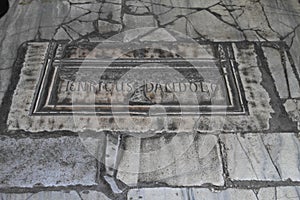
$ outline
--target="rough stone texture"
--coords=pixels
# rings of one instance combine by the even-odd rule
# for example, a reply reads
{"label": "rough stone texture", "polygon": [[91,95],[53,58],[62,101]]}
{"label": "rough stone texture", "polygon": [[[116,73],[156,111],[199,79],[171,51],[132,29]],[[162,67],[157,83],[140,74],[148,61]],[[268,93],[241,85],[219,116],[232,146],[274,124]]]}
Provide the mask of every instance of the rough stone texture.
{"label": "rough stone texture", "polygon": [[263,188],[259,190],[257,197],[260,200],[291,200],[295,199],[295,200],[300,198],[299,191],[300,193],[300,189],[298,185],[297,187],[290,186],[286,187],[282,187],[270,188]]}
{"label": "rough stone texture", "polygon": [[300,196],[299,193],[300,188],[298,187],[288,186],[290,187],[277,187],[261,188],[258,192],[254,190],[248,189],[235,189],[229,188],[224,190],[218,191],[212,191],[208,189],[202,188],[191,188],[187,189],[179,188],[149,188],[133,189],[128,192],[127,200],[153,200],[151,199],[160,200],[170,199],[179,200],[185,200],[189,199],[200,200],[238,200],[242,199],[253,200],[284,200],[299,199]]}
{"label": "rough stone texture", "polygon": [[124,20],[125,26],[127,29],[141,28],[146,27],[157,27],[156,22],[153,16],[137,16],[125,14],[124,16]]}
{"label": "rough stone texture", "polygon": [[151,199],[160,200],[170,199],[175,200],[182,200],[187,199],[188,193],[187,194],[187,189],[183,188],[182,189],[178,188],[167,188],[161,187],[163,188],[149,188],[135,189],[129,190],[127,197],[127,200],[153,200]]}
{"label": "rough stone texture", "polygon": [[224,185],[223,172],[218,142],[216,137],[212,135],[175,134],[168,137],[156,137],[144,139],[130,137],[125,141],[123,153],[118,170],[117,178],[130,185],[135,185],[140,182],[142,183],[159,182],[175,186],[199,186],[208,183],[220,186]]}
{"label": "rough stone texture", "polygon": [[5,137],[2,137],[0,141],[0,172],[0,184],[1,188],[14,187],[54,186],[79,185],[96,185],[96,180],[95,179],[97,171],[95,158],[87,152],[78,137],[64,137],[54,138],[32,139],[28,138],[22,139],[17,139]]}
{"label": "rough stone texture", "polygon": [[102,193],[101,192],[91,191],[83,191],[79,193],[80,192],[72,191],[41,191],[43,192],[31,193],[12,194],[6,193],[0,193],[0,199],[3,200],[54,200],[71,200],[69,199],[76,200],[90,200],[94,199],[101,200],[110,200],[110,198],[109,198]]}
{"label": "rough stone texture", "polygon": [[286,74],[284,68],[282,64],[282,59],[279,51],[276,49],[269,47],[264,47],[263,50],[265,55],[268,59],[269,68],[270,68],[272,75],[273,78],[275,82],[277,90],[281,98],[288,98],[289,96],[289,92],[287,82],[283,80],[286,80]]}
{"label": "rough stone texture", "polygon": [[298,122],[298,130],[300,130],[300,101],[295,99],[288,99],[284,104],[285,109],[286,111],[292,119],[293,121]]}
{"label": "rough stone texture", "polygon": [[99,200],[111,200],[111,199],[107,197],[107,196],[100,192],[96,191],[87,191],[89,190],[80,192],[80,194],[81,200],[94,200],[92,199]]}
{"label": "rough stone texture", "polygon": [[273,164],[269,154],[262,140],[261,135],[248,134],[243,136],[239,135],[233,135],[229,134],[231,135],[221,136],[221,137],[225,145],[227,158],[228,170],[230,179],[237,180],[280,180],[280,175],[277,173],[276,168]]}
{"label": "rough stone texture", "polygon": [[[9,130],[23,130],[35,132],[45,130],[49,131],[62,130],[67,130],[81,132],[85,129],[89,129],[94,131],[113,130],[120,131],[141,132],[146,133],[150,130],[154,132],[170,131],[170,127],[175,127],[171,131],[178,131],[189,132],[195,130],[211,132],[212,130],[231,132],[236,130],[251,131],[263,131],[269,129],[269,120],[273,111],[270,102],[270,96],[262,84],[262,73],[259,68],[258,64],[257,55],[254,49],[254,44],[241,45],[233,43],[234,53],[238,66],[238,70],[247,102],[249,114],[239,115],[240,116],[228,114],[229,115],[213,116],[206,115],[194,116],[169,116],[167,120],[161,116],[146,117],[124,116],[115,116],[113,121],[107,117],[96,116],[58,115],[49,114],[45,115],[29,115],[36,90],[43,65],[46,59],[46,53],[50,48],[48,43],[29,43],[25,60],[21,73],[21,77],[14,93],[12,104],[7,122]],[[149,37],[153,34],[157,36],[157,32],[153,32],[152,29],[148,29],[150,32],[147,39],[152,41],[154,37]],[[39,55],[32,54],[33,49],[38,49]],[[141,40],[146,38],[144,33],[138,32],[137,35],[144,36]],[[207,50],[206,55],[210,58],[211,50]],[[199,45],[199,47],[205,50],[209,47]],[[182,51],[189,57],[190,51]],[[200,56],[194,56],[192,53],[192,58],[196,57],[203,58]]]}
{"label": "rough stone texture", "polygon": [[[187,189],[173,188],[146,188],[144,189],[134,189],[129,191],[127,198],[129,200],[138,200],[140,199],[145,200],[149,200],[153,199],[158,200],[172,199],[177,200],[184,200],[188,199],[201,200],[239,200],[241,199],[258,200],[253,190],[233,189],[227,189],[223,191],[219,191],[213,192],[208,189],[201,189],[191,188]],[[260,199],[263,200],[265,199]]]}
{"label": "rough stone texture", "polygon": [[299,181],[299,153],[300,143],[298,138],[292,133],[280,133],[264,134],[247,134],[243,135],[237,134],[232,134],[221,136],[221,138],[225,146],[226,159],[228,168],[229,178],[233,180],[249,180],[272,181],[288,180]]}
{"label": "rough stone texture", "polygon": [[[147,170],[149,166],[144,164],[152,162],[139,152],[151,150],[173,137],[162,137],[162,141],[131,137],[121,137],[126,146],[120,149],[114,142],[99,152],[99,147],[107,143],[107,138],[85,139],[85,146],[89,147],[89,151],[100,159],[105,155],[113,156],[103,161],[110,167],[120,166],[116,180],[114,180],[114,171],[99,174],[100,180],[108,182],[105,195],[111,191],[121,194],[114,199],[124,199],[128,190],[128,199],[164,199],[236,199],[277,200],[299,199],[299,142],[297,133],[275,133],[277,124],[285,124],[287,121],[273,120],[279,116],[288,117],[298,124],[298,133],[300,129],[300,91],[299,87],[300,61],[299,51],[300,41],[300,6],[298,0],[216,0],[187,0],[183,1],[175,0],[124,0],[63,0],[59,1],[37,0],[10,0],[10,8],[6,16],[0,19],[0,104],[8,105],[9,101],[2,104],[2,100],[11,82],[12,71],[16,69],[13,64],[16,60],[18,47],[26,41],[65,40],[75,43],[79,41],[101,41],[125,29],[150,26],[155,26],[160,29],[157,34],[140,41],[149,41],[161,34],[163,39],[174,40],[162,29],[166,27],[203,41],[212,41],[233,42],[250,41],[251,46],[244,43],[235,47],[235,55],[249,107],[249,115],[227,118],[227,122],[215,116],[213,126],[225,125],[222,130],[238,133],[242,132],[256,132],[256,134],[236,134],[222,135],[222,158],[224,170],[229,173],[225,178],[226,185],[234,188],[219,187],[220,191],[213,192],[205,188],[153,188],[154,183],[147,183],[150,188],[130,189],[117,179],[125,180],[128,185],[144,184],[139,181],[155,180],[153,173],[138,174],[139,170]],[[98,190],[102,187],[90,188],[95,182],[96,174],[101,172],[95,168],[95,161],[86,151],[78,140],[70,136],[54,138],[48,132],[46,137],[40,136],[36,139],[19,138],[19,129],[29,130],[34,127],[29,120],[23,119],[23,129],[14,124],[16,132],[0,142],[0,168],[1,200],[46,199],[108,199]],[[275,50],[262,52],[266,57],[266,63],[258,65],[257,55],[251,41],[283,41],[290,51],[279,54]],[[180,126],[176,131],[183,131],[192,124],[210,121],[206,118],[201,119],[196,118],[177,119],[165,121],[161,118],[153,119],[158,126],[150,127],[151,132],[169,130],[179,121]],[[195,166],[197,162],[190,163],[197,154],[194,147],[189,151],[191,158],[183,156],[183,162],[174,164],[175,169],[186,165]],[[172,175],[184,170],[166,173],[170,178],[162,181],[171,183],[189,183],[190,178],[184,180]],[[11,107],[17,111],[24,110],[28,113],[24,106],[30,106],[31,98],[27,102],[23,99]],[[109,124],[110,119],[101,119],[101,130],[117,130]],[[269,68],[274,81],[265,81],[269,77],[261,72]],[[127,130],[134,130],[139,133],[143,132],[143,127],[131,125]],[[11,134],[11,131],[6,132],[5,122],[1,122],[1,134]],[[166,156],[166,152],[159,155],[151,155],[153,161]],[[134,39],[137,34],[130,34],[124,37],[124,41]],[[59,185],[73,188],[65,192],[60,192]],[[61,125],[70,124],[74,121],[60,120]],[[206,126],[200,126],[198,130],[211,130]],[[59,130],[59,126],[55,125],[48,131]],[[160,170],[157,175],[159,179],[164,178]],[[37,132],[48,128],[38,126]],[[114,151],[111,147],[118,147],[118,152]],[[21,113],[16,112],[14,117],[19,117]],[[85,185],[78,187],[73,184],[81,184]],[[36,85],[31,84],[33,92]],[[23,92],[15,90],[16,95]],[[217,161],[213,159],[208,166]],[[198,184],[204,180],[196,179]],[[169,154],[176,153],[181,147]],[[22,188],[35,186],[39,188]],[[52,188],[43,187],[40,183]],[[287,72],[281,70],[285,66]],[[30,77],[22,76],[30,81]],[[122,186],[124,190],[116,190]],[[235,179],[231,182],[226,178]],[[1,112],[1,118],[6,114]],[[32,136],[27,131],[26,136]],[[106,175],[112,175],[109,180]],[[275,90],[270,90],[273,85]],[[87,190],[81,191],[86,186]],[[258,47],[263,43],[257,43]],[[196,177],[202,174],[198,172]],[[249,189],[237,189],[241,187]]]}

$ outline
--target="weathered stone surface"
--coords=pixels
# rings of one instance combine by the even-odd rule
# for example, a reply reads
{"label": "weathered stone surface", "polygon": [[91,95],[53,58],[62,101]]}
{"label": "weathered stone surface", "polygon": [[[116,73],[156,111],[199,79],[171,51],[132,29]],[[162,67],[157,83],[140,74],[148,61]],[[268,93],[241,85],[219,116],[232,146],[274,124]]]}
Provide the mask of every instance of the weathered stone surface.
{"label": "weathered stone surface", "polygon": [[298,122],[298,130],[300,130],[300,101],[295,99],[288,99],[284,104],[285,109],[288,114],[293,121]]}
{"label": "weathered stone surface", "polygon": [[300,144],[299,140],[296,134],[292,133],[284,133],[282,134],[270,134],[266,135],[263,139],[267,149],[268,150],[273,161],[277,168],[279,173],[282,180],[286,180],[289,179],[293,181],[299,181],[300,179],[300,172],[299,165],[300,159],[299,161]]}
{"label": "weathered stone surface", "polygon": [[147,188],[135,189],[129,190],[129,191],[127,195],[127,200],[153,200],[151,199],[160,200],[164,200],[168,199],[177,200],[182,200],[187,199],[188,196],[187,189],[183,188],[182,189],[178,188],[167,188],[161,187],[163,188]]}
{"label": "weathered stone surface", "polygon": [[297,68],[294,64],[292,65],[285,51],[285,62],[287,70],[287,76],[289,87],[290,92],[290,96],[293,98],[299,98],[300,96],[300,78],[299,74],[297,70]]}
{"label": "weathered stone surface", "polygon": [[118,24],[113,24],[102,20],[98,20],[98,31],[101,33],[105,33],[118,32],[122,29],[122,25]]}
{"label": "weathered stone surface", "polygon": [[112,21],[120,23],[122,22],[122,18],[124,17],[122,14],[122,1],[120,0],[108,0],[110,1],[105,1],[101,3],[101,6],[99,12],[98,10],[100,18],[99,19],[103,20]]}
{"label": "weathered stone surface", "polygon": [[127,30],[130,29],[138,28],[149,27],[156,27],[157,25],[157,23],[154,17],[150,15],[148,16],[138,16],[126,14],[124,14],[124,25]]}
{"label": "weathered stone surface", "polygon": [[255,193],[251,190],[235,189],[233,189],[230,188],[223,191],[211,192],[210,190],[206,189],[192,189],[192,196],[193,196],[195,200],[238,200],[242,199],[257,200]]}
{"label": "weathered stone surface", "polygon": [[251,189],[247,190],[243,189],[229,189],[218,191],[213,192],[208,189],[200,188],[196,189],[196,188],[167,188],[142,188],[140,189],[134,189],[129,191],[127,198],[129,200],[140,200],[138,199],[147,200],[153,200],[151,199],[160,200],[165,200],[169,199],[180,200],[192,199],[197,200],[238,200],[242,199],[257,200],[266,200],[268,199],[261,198],[258,199],[255,194]]}
{"label": "weathered stone surface", "polygon": [[95,199],[100,200],[110,200],[110,198],[109,198],[102,193],[101,192],[93,191],[83,191],[79,193],[80,192],[72,191],[40,191],[42,192],[32,193],[19,193],[21,194],[15,193],[0,193],[0,199],[3,200],[54,200],[71,200],[69,199],[76,200],[91,200]]}
{"label": "weathered stone surface", "polygon": [[106,169],[106,173],[111,176],[114,176],[115,171],[117,168],[118,153],[120,145],[121,138],[117,136],[113,136],[109,134],[108,133],[106,140],[105,161],[104,161]]}
{"label": "weathered stone surface", "polygon": [[280,180],[280,175],[276,170],[276,166],[274,166],[272,158],[271,158],[267,149],[262,139],[263,136],[259,134],[249,134],[243,135],[229,134],[227,135],[221,136],[222,141],[224,142],[226,151],[225,152],[227,156],[227,161],[229,176],[230,179],[235,180],[257,180],[272,181],[276,181]]}
{"label": "weathered stone surface", "polygon": [[288,180],[299,181],[300,173],[298,166],[299,166],[299,153],[300,143],[298,138],[292,133],[274,133],[270,134],[252,134],[238,135],[234,134],[221,136],[222,140],[225,145],[225,152],[229,175],[229,178],[235,180],[260,180],[271,181]]}
{"label": "weathered stone surface", "polygon": [[[117,178],[130,185],[135,185],[140,182],[145,183],[160,182],[175,186],[199,186],[206,183],[220,186],[224,184],[222,163],[216,136],[210,135],[177,134],[176,134],[168,136],[156,137],[144,139],[130,137],[125,142],[125,146],[118,170]],[[133,145],[133,142],[138,144],[140,145]]]}
{"label": "weathered stone surface", "polygon": [[48,186],[85,185],[92,185],[96,184],[95,179],[97,171],[95,158],[87,152],[78,137],[67,137],[35,139],[25,138],[27,139],[15,139],[6,137],[2,137],[0,143],[0,172],[0,183],[1,187],[23,187]]}
{"label": "weathered stone surface", "polygon": [[32,197],[33,194],[29,193],[16,194],[12,193],[0,193],[0,199],[3,200],[22,200],[26,199],[26,200],[31,197]]}
{"label": "weathered stone surface", "polygon": [[80,194],[81,200],[112,200],[109,198],[101,192],[89,190],[85,191],[80,192]]}
{"label": "weathered stone surface", "polygon": [[[202,131],[219,130],[226,132],[257,132],[266,131],[268,135],[256,134],[221,136],[230,148],[227,153],[227,160],[231,159],[229,168],[230,176],[242,180],[277,181],[270,184],[296,185],[286,180],[299,181],[299,169],[298,158],[299,142],[296,136],[291,133],[273,133],[268,130],[278,123],[286,123],[280,120],[275,120],[276,116],[286,116],[283,110],[285,108],[289,117],[300,126],[299,84],[300,64],[299,48],[300,44],[299,14],[300,8],[298,0],[262,0],[258,1],[248,0],[231,0],[213,1],[197,0],[175,1],[171,0],[135,1],[108,0],[104,1],[92,0],[66,0],[60,1],[10,0],[10,9],[7,15],[0,19],[0,102],[10,83],[10,79],[18,47],[26,41],[65,40],[75,43],[79,41],[98,41],[123,28],[133,28],[151,26],[168,27],[203,41],[242,42],[234,50],[237,63],[237,69],[240,73],[249,111],[246,115],[208,118],[188,117],[183,119],[169,118],[153,118],[153,126],[145,127],[151,120],[132,118],[135,123],[128,123],[127,118],[119,119],[122,128],[112,124],[113,118],[100,118],[99,130],[127,130],[143,134],[150,130],[151,134],[167,131],[177,132],[197,129]],[[11,139],[13,144],[21,144],[11,148],[14,156],[15,150],[26,144],[25,152],[32,151],[33,156],[25,155],[19,151],[15,159],[5,156],[13,166],[24,164],[24,169],[3,165],[5,170],[1,170],[0,177],[9,178],[5,190],[11,191],[10,186],[15,187],[32,186],[46,183],[47,186],[72,185],[71,180],[83,171],[69,170],[66,177],[62,172],[64,168],[57,164],[59,159],[47,161],[47,166],[38,163],[38,157],[43,150],[51,152],[60,147],[60,151],[65,151],[70,147],[61,143],[46,148],[41,145],[50,138],[34,139],[33,143],[28,139]],[[53,123],[52,117],[38,116],[34,122],[27,118],[33,97],[36,84],[32,83],[30,87],[25,87],[21,90],[16,90],[15,96],[21,95],[24,90],[28,98],[20,98],[19,102],[13,101],[12,108],[17,112],[9,117],[9,128],[14,130],[39,131],[47,130],[52,131],[65,129],[75,131],[86,129],[94,124],[80,118],[77,120],[82,122],[82,127],[78,128],[72,119],[57,118],[58,123]],[[147,190],[147,198],[152,199],[150,195],[165,195],[170,199],[177,199],[177,190],[187,195],[181,199],[237,199],[253,199],[253,195],[258,194],[254,199],[299,199],[299,187],[278,187],[276,188],[263,188],[258,191],[229,189],[215,193],[202,189],[169,189],[171,193]],[[148,173],[138,174],[138,172],[149,168],[142,163],[150,163],[145,157],[140,155],[140,150],[149,150],[153,145],[144,138],[129,142],[130,138],[126,138],[127,149],[136,153],[134,158],[125,151],[122,158],[131,162],[120,162],[118,178],[133,186],[138,182],[152,180],[153,176]],[[274,84],[265,80],[267,74],[262,73],[266,66],[257,64],[261,55],[256,54],[251,41],[272,41],[284,41],[293,57],[264,52],[273,76],[277,73],[274,81],[281,98],[274,101],[274,92],[266,88]],[[42,192],[33,195],[33,199],[80,199],[79,194],[73,191],[68,193],[62,192]],[[29,194],[1,194],[0,199],[31,199]],[[144,37],[143,41],[156,40],[158,35],[163,34],[161,41],[174,39],[163,31],[157,31],[155,35]],[[104,159],[108,167],[116,167],[116,151],[107,151],[107,155],[113,155],[110,159]],[[85,139],[86,144],[90,145],[90,152],[97,154],[99,146],[97,141]],[[90,180],[82,178],[83,182],[75,182],[75,184],[94,184],[94,175],[87,173]],[[106,198],[99,192],[92,191],[90,195],[81,194],[87,198]],[[173,170],[169,179],[163,181],[186,183],[191,180],[176,180]],[[49,176],[50,172],[64,178],[61,183],[55,183],[58,179]],[[23,70],[24,77],[29,81],[33,81],[29,71]],[[186,163],[194,167],[187,160],[194,160],[186,157]],[[79,144],[70,142],[65,142],[78,147]],[[32,163],[39,167],[35,172],[33,167]],[[164,178],[162,174],[158,173],[158,178]],[[33,71],[38,77],[40,71]],[[105,139],[99,139],[100,142],[106,143]],[[95,175],[95,168],[91,166],[93,173]],[[35,63],[33,69],[39,69]],[[284,65],[287,72],[281,70]],[[142,189],[137,195],[143,195]],[[134,34],[129,39],[137,38]],[[103,150],[98,158],[102,158]],[[20,121],[14,121],[18,116]],[[25,111],[21,116],[20,110]],[[194,128],[195,123],[200,127]],[[159,145],[164,142],[156,141]],[[250,41],[247,46],[245,40]],[[133,198],[140,198],[134,194]],[[280,107],[283,102],[285,107]],[[6,143],[1,149],[6,148]],[[132,170],[132,174],[126,172]],[[48,155],[46,151],[43,155]],[[243,170],[239,171],[240,166]]]}
{"label": "weathered stone surface", "polygon": [[287,75],[283,65],[282,57],[281,56],[279,50],[271,47],[263,47],[264,53],[267,58],[270,70],[276,86],[278,92],[281,98],[288,98],[289,96],[289,91],[286,78]]}
{"label": "weathered stone surface", "polygon": [[[202,131],[220,130],[225,131],[243,130],[248,131],[260,131],[269,129],[269,120],[272,109],[269,103],[270,99],[268,93],[262,85],[261,73],[257,64],[256,55],[253,44],[243,46],[233,44],[235,55],[229,55],[223,59],[230,63],[230,56],[236,56],[241,82],[236,74],[234,65],[224,64],[222,70],[227,70],[226,78],[221,78],[222,74],[214,62],[196,64],[195,68],[199,67],[200,73],[205,84],[220,84],[220,88],[228,88],[213,92],[207,92],[215,95],[207,97],[199,92],[190,92],[189,96],[183,97],[180,103],[196,106],[200,113],[212,114],[221,113],[220,117],[214,114],[213,119],[208,115],[177,117],[170,116],[167,123],[159,122],[164,120],[159,113],[164,112],[153,108],[153,118],[142,118],[131,116],[128,122],[128,117],[114,116],[114,121],[106,117],[95,116],[96,112],[102,115],[106,112],[100,109],[103,103],[109,103],[112,97],[118,102],[123,102],[122,97],[126,99],[128,95],[112,95],[108,93],[96,95],[94,99],[95,94],[86,93],[82,95],[80,91],[73,94],[69,92],[66,81],[58,87],[54,84],[49,84],[49,93],[42,95],[45,90],[42,86],[38,87],[40,83],[46,85],[50,80],[56,83],[57,79],[49,79],[46,83],[43,79],[39,79],[41,73],[49,69],[55,68],[55,64],[50,63],[44,64],[47,59],[46,52],[56,43],[32,43],[28,48],[18,85],[15,91],[12,105],[8,120],[9,129],[16,130],[20,129],[34,131],[51,130],[63,130],[82,131],[86,129],[99,131],[106,130],[117,130],[139,132],[169,130],[172,123],[173,130],[191,131],[195,127]],[[177,52],[194,59],[211,59],[213,50],[211,45],[200,45],[196,47],[179,43]],[[98,46],[93,52],[79,48],[74,54],[74,50],[68,50],[65,59],[81,58],[83,54],[89,54],[89,59],[101,61],[96,55],[106,56]],[[172,99],[176,97],[161,92],[161,96],[155,94],[149,101],[155,105],[161,104],[169,110],[167,103],[173,103]],[[85,76],[93,77],[98,81],[97,74],[94,68],[88,69],[82,67],[75,74],[79,76],[81,72]],[[137,95],[141,93],[135,92],[129,100],[131,102],[147,103],[151,95],[147,93],[142,102]],[[63,73],[68,68],[67,64],[65,69],[57,69],[58,73],[53,77],[65,80],[64,76],[68,77],[68,73]],[[104,51],[113,58],[120,56],[120,49]],[[78,109],[78,115],[86,112],[92,116],[71,115],[72,112],[76,112],[72,106],[78,105],[82,105]],[[132,72],[128,79],[135,80],[141,76],[141,72]],[[164,80],[170,80],[175,77],[163,72],[159,73],[155,72],[159,76],[164,76]],[[39,54],[30,59],[32,50],[36,48],[40,49]],[[224,48],[231,49],[231,46],[223,46],[219,45],[218,53],[222,54]],[[130,112],[143,112],[134,107],[135,103],[130,107]],[[191,110],[180,108],[183,113],[197,112],[197,110]],[[184,48],[192,48],[197,49],[194,53]],[[192,100],[197,93],[197,104]],[[143,72],[145,76],[149,76],[152,72]],[[53,95],[57,97],[57,102],[53,102]],[[201,69],[202,64],[206,66],[207,70]],[[41,104],[42,99],[49,103]],[[107,75],[116,78],[116,74]],[[230,99],[230,104],[223,99]],[[147,39],[144,33],[142,40]],[[217,80],[228,80],[223,83]],[[185,76],[191,74],[193,80],[194,73],[190,73]],[[136,122],[140,123],[140,127],[136,126]],[[147,38],[153,41],[153,36]],[[88,106],[95,106],[93,110]],[[247,114],[246,107],[248,107],[249,114]],[[155,36],[158,33],[151,31]],[[122,54],[125,59],[127,54]],[[140,80],[145,82],[145,77]],[[67,48],[78,48],[71,46]],[[157,56],[154,51],[153,56]],[[45,72],[47,77],[49,72]],[[63,89],[64,85],[68,89]],[[237,117],[237,113],[242,114]],[[241,84],[245,87],[240,88]],[[108,45],[104,43],[99,45]],[[41,96],[35,97],[36,94]]]}
{"label": "weathered stone surface", "polygon": [[[222,128],[226,130],[249,130],[247,131],[256,130],[269,130],[269,119],[271,118],[271,114],[273,110],[270,104],[270,97],[267,91],[262,85],[262,73],[259,68],[258,63],[257,57],[255,53],[254,45],[240,45],[238,44],[233,46],[235,52],[236,60],[238,64],[238,70],[240,75],[246,98],[249,112],[249,115],[243,116],[228,116],[225,120],[224,124]],[[214,116],[214,120],[218,120],[218,117]]]}
{"label": "weathered stone surface", "polygon": [[288,186],[286,187],[267,188],[261,188],[258,193],[257,198],[260,200],[288,200],[299,199],[300,197],[299,192],[300,194],[300,190],[299,186]]}

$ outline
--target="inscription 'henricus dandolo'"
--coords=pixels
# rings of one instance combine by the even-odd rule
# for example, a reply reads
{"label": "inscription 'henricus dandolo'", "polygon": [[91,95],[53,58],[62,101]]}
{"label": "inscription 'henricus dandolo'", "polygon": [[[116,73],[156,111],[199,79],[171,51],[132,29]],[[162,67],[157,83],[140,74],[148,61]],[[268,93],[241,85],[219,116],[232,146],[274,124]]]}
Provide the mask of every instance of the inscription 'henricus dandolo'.
{"label": "inscription 'henricus dandolo'", "polygon": [[[111,115],[113,110],[117,109],[119,114],[126,112],[139,115],[147,115],[151,106],[159,104],[164,107],[167,114],[182,114],[183,107],[187,114],[208,114],[213,112],[221,114],[230,113],[244,113],[243,94],[240,89],[240,81],[234,65],[234,59],[231,53],[231,45],[225,44],[199,45],[213,54],[207,58],[183,58],[173,53],[169,53],[164,50],[157,51],[147,47],[124,54],[109,62],[103,58],[97,57],[97,52],[114,52],[123,47],[110,47],[105,51],[105,47],[98,49],[90,43],[74,46],[52,43],[52,47],[48,54],[49,58],[43,69],[32,108],[31,114],[36,115],[63,114],[89,114]],[[149,56],[149,52],[156,53]],[[92,54],[92,57],[86,56]]]}

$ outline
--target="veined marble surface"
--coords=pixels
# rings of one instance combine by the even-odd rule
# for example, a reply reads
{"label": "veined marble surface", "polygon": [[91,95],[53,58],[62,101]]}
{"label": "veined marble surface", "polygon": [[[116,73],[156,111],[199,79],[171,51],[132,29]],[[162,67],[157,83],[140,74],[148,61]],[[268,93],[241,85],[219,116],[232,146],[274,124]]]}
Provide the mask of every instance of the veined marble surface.
{"label": "veined marble surface", "polygon": [[[8,12],[0,21],[0,200],[71,199],[85,200],[92,199],[132,200],[139,199],[159,200],[172,199],[193,200],[208,199],[237,200],[241,199],[272,200],[300,199],[300,144],[299,140],[300,124],[300,5],[299,0],[121,0],[9,0],[10,8]],[[33,119],[28,115],[40,71],[36,66],[41,65],[50,42],[63,41],[75,45],[84,42],[101,42],[125,31],[133,32],[124,38],[124,42],[136,39],[143,41],[174,41],[164,29],[173,30],[190,38],[206,43],[218,42],[232,44],[233,54],[241,80],[246,102],[249,109],[246,115],[229,116],[226,120],[219,116],[176,119],[164,121],[160,119],[154,120],[154,125],[150,131],[143,132],[143,126],[127,126],[126,118],[122,120],[122,130],[112,126],[112,120],[100,118],[101,126],[88,131],[81,131],[90,122],[86,119],[80,119],[84,127],[74,128],[67,118],[39,117],[39,121]],[[33,57],[25,59],[25,65],[21,59],[24,53],[19,50],[29,44],[40,45],[40,50]],[[137,34],[133,29],[152,27],[155,33],[148,37],[143,37],[144,29],[139,29]]]}

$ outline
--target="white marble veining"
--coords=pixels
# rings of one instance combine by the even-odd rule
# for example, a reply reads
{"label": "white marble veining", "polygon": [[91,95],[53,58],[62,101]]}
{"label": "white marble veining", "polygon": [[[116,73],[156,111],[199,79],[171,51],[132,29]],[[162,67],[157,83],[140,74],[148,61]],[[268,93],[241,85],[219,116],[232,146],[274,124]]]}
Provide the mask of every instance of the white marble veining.
{"label": "white marble veining", "polygon": [[300,181],[299,159],[300,153],[300,144],[299,140],[294,133],[279,133],[265,134],[261,133],[261,134],[232,134],[220,136],[225,145],[226,158],[228,166],[229,178],[233,180],[246,180],[283,181],[285,180]]}
{"label": "white marble veining", "polygon": [[134,185],[138,182],[150,183],[159,182],[168,184],[174,186],[200,186],[206,183],[210,183],[214,185],[222,186],[224,184],[223,173],[220,151],[216,136],[210,135],[177,134],[174,135],[140,139],[140,138],[129,137],[125,143],[125,147],[121,161],[117,177],[125,183],[130,183]]}

